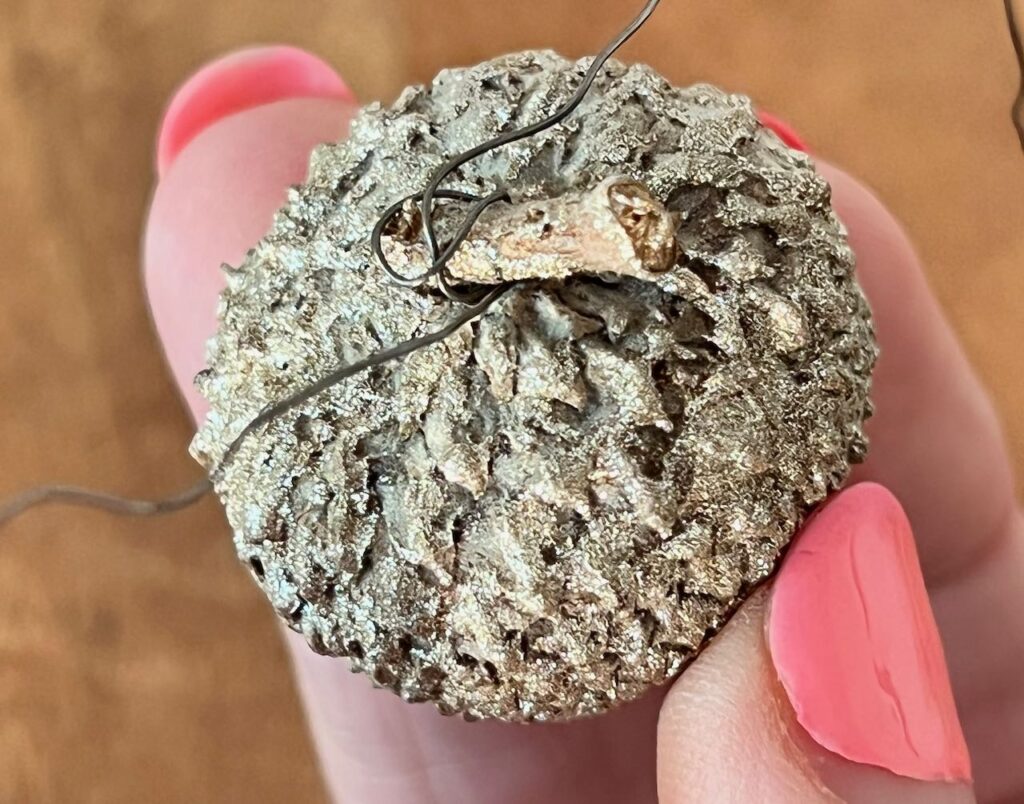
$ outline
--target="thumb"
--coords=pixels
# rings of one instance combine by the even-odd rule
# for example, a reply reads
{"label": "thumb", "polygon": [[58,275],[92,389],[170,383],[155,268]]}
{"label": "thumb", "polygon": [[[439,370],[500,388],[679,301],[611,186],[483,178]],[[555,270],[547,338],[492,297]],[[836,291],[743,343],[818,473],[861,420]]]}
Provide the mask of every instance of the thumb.
{"label": "thumb", "polygon": [[789,553],[772,590],[758,592],[696,663],[678,680],[664,701],[659,723],[658,782],[661,803],[698,802],[817,802],[957,804],[975,801],[970,781],[970,762],[955,709],[940,642],[921,574],[909,524],[897,500],[881,486],[863,483],[840,494],[809,522]]}

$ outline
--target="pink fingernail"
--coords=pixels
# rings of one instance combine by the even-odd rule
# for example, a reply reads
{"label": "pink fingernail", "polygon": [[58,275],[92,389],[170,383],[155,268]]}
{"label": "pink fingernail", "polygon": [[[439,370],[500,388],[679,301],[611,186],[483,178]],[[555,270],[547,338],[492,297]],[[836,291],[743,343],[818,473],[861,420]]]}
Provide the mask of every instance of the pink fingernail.
{"label": "pink fingernail", "polygon": [[942,648],[919,565],[910,525],[898,501],[884,488],[874,484],[860,484],[840,494],[810,521],[787,555],[772,592],[768,636],[773,662],[802,727],[824,748],[855,762],[882,767],[896,774],[921,780],[970,781],[970,760],[955,707]]}
{"label": "pink fingernail", "polygon": [[286,99],[310,97],[354,100],[353,94],[339,76],[325,62],[302,50],[287,46],[271,46],[240,51],[221,58],[205,66],[182,85],[172,99],[164,115],[157,143],[157,174],[162,176],[185,146],[207,127],[225,117],[251,108]]}
{"label": "pink fingernail", "polygon": [[808,152],[809,148],[803,140],[791,126],[768,112],[759,111],[757,116],[763,125],[770,129],[789,147],[799,151]]}

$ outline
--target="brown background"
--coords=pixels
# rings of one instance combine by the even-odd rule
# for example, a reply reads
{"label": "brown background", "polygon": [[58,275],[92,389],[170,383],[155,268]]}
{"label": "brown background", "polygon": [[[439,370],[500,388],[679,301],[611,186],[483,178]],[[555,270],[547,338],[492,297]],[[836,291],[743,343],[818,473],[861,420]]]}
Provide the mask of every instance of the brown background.
{"label": "brown background", "polygon": [[[138,266],[139,238],[152,176],[152,144],[163,102],[190,70],[225,50],[257,42],[285,41],[307,47],[333,62],[363,99],[390,99],[407,82],[426,80],[445,64],[471,62],[517,48],[549,46],[577,56],[592,52],[640,5],[635,0],[332,0],[278,3],[241,0],[124,3],[119,0],[0,0],[0,495],[54,477],[140,493],[180,487],[198,474],[183,450],[191,431],[162,363],[143,302]],[[215,502],[162,522],[125,522],[99,514],[51,510],[37,512],[0,533],[0,801],[321,801],[323,795],[271,614],[237,561]],[[625,57],[649,61],[679,83],[705,79],[752,95],[760,105],[790,120],[816,149],[870,181],[903,219],[917,242],[937,292],[1003,413],[1018,466],[1024,466],[1024,368],[1019,351],[1024,329],[1024,162],[1006,115],[1018,80],[999,0],[823,2],[819,0],[664,0],[662,9]]]}

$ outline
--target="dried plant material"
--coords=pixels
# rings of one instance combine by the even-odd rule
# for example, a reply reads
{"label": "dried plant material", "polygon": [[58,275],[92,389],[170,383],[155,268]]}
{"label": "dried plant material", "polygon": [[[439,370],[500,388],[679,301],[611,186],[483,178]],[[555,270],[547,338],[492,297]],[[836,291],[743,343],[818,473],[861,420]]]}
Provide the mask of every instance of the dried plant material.
{"label": "dried plant material", "polygon": [[[479,319],[445,340],[339,384],[244,441],[216,480],[238,547],[278,612],[320,652],[339,656],[410,701],[433,701],[442,712],[514,720],[571,718],[601,712],[671,677],[688,663],[774,565],[803,518],[862,458],[870,376],[876,353],[868,309],[853,276],[853,255],[829,204],[829,188],[804,155],[791,151],[757,122],[747,99],[704,86],[678,90],[647,67],[611,63],[575,115],[554,128],[464,165],[450,189],[480,196],[509,186],[513,200],[488,210],[449,266],[455,278],[476,284],[524,278]],[[440,75],[430,87],[408,88],[393,107],[368,106],[354,123],[348,141],[316,150],[307,183],[294,191],[267,236],[229,276],[207,370],[197,379],[212,408],[192,448],[209,470],[258,411],[347,363],[443,325],[458,307],[437,293],[394,285],[373,258],[368,237],[381,214],[451,157],[506,129],[543,118],[570,96],[585,67],[549,53],[524,53]],[[388,254],[422,271],[415,214],[409,211],[386,233]],[[442,242],[458,227],[458,208],[445,203],[436,223]]]}
{"label": "dried plant material", "polygon": [[[612,177],[590,189],[571,191],[557,197],[486,209],[447,266],[454,279],[482,285],[533,279],[563,279],[576,274],[610,274],[648,279],[673,267],[676,260],[675,236],[680,217],[666,208],[642,183],[623,177]],[[426,247],[419,239],[422,229],[419,207],[413,207],[396,223],[395,230],[385,234],[384,251],[395,269],[406,267],[413,274],[430,261]]]}

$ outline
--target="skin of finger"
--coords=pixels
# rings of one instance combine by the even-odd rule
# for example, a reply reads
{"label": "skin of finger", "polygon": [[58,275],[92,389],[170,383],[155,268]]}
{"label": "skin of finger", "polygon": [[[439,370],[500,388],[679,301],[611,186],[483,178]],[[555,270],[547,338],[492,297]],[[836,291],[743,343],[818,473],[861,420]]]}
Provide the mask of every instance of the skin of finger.
{"label": "skin of finger", "polygon": [[1015,496],[1012,470],[997,417],[926,282],[921,266],[905,233],[879,201],[857,181],[830,165],[818,165],[833,186],[835,211],[849,226],[851,243],[857,255],[859,277],[873,307],[882,353],[875,375],[873,398],[877,411],[867,428],[872,442],[867,463],[855,472],[855,479],[880,481],[900,498],[912,522],[965,733],[974,761],[977,794],[982,801],[1024,796],[1024,766],[1013,758],[1024,755],[1024,687],[1019,683],[1024,647],[1024,526]]}
{"label": "skin of finger", "polygon": [[1024,801],[1024,686],[1021,682],[1024,656],[1024,522],[1018,513],[1008,524],[1006,536],[997,542],[994,549],[973,565],[970,572],[949,580],[931,593],[932,605],[947,648],[946,653],[966,739],[971,749],[979,800],[986,802]]}
{"label": "skin of finger", "polygon": [[[328,101],[290,101],[240,114],[212,126],[185,149],[156,192],[146,240],[147,277],[153,313],[175,375],[197,417],[205,414],[205,404],[191,389],[191,376],[202,366],[203,344],[215,327],[215,297],[224,283],[216,267],[221,261],[238,262],[246,249],[258,240],[284,196],[284,187],[301,179],[312,144],[339,136],[349,111]],[[907,259],[889,260],[886,241],[897,236],[871,234],[890,219],[856,194],[864,192],[852,181],[833,171],[837,206],[850,228],[860,256],[862,276],[880,318],[894,316],[879,326],[889,356],[880,367],[878,397],[895,401],[881,406],[874,438],[893,444],[886,451],[900,459],[899,425],[881,426],[899,410],[911,410],[944,424],[942,410],[948,399],[913,390],[931,391],[937,384],[926,377],[903,390],[884,388],[902,381],[899,370],[882,371],[888,365],[931,365],[956,386],[970,386],[974,379],[937,359],[919,362],[904,344],[904,338],[926,353],[933,347],[914,330],[924,321],[929,332],[938,319],[932,300],[916,301],[913,294],[926,292],[920,279],[907,276]],[[352,700],[369,693],[362,678],[349,679],[340,661],[317,667],[324,661],[300,645],[296,649],[296,662],[328,773],[347,756],[357,757],[360,768],[367,755],[359,721],[346,717]],[[538,766],[548,769],[535,778],[555,778],[577,761],[595,768],[592,756],[604,763],[617,740],[630,741],[631,766],[645,773],[643,735],[653,732],[653,707],[645,720],[637,714],[638,725],[618,736],[595,727],[588,737],[551,741],[574,749],[537,754]],[[418,744],[373,759],[415,782],[449,750],[427,731]],[[962,479],[979,464],[970,453],[971,445],[991,441],[985,413],[963,416],[950,448],[939,451],[959,458],[952,465],[965,467]],[[913,491],[930,483],[927,476],[910,472],[893,473],[921,509],[927,501]],[[951,428],[942,425],[929,434],[930,442],[949,436]],[[912,437],[904,447],[913,453],[921,444]],[[901,304],[886,303],[889,293],[904,297]],[[652,800],[641,790],[635,790],[634,801]],[[960,500],[954,493],[952,499],[971,508],[975,499]],[[355,683],[351,694],[342,694],[347,688],[340,679]],[[970,429],[980,422],[983,433],[972,436]],[[932,501],[939,509],[947,505],[947,497]],[[955,486],[956,468],[944,485]],[[885,461],[873,460],[879,471],[886,471]],[[612,775],[629,778],[620,765]],[[412,769],[410,757],[418,757],[419,771]],[[977,390],[960,401],[976,399]],[[374,707],[366,716],[379,717]],[[970,716],[964,721],[970,736]],[[471,750],[474,732],[466,740]],[[946,641],[952,655],[958,650]]]}
{"label": "skin of finger", "polygon": [[959,573],[995,539],[1002,536],[1015,501],[1012,472],[1003,434],[989,397],[984,391],[927,283],[921,264],[904,230],[871,191],[839,169],[821,161],[817,167],[832,185],[834,210],[849,229],[850,242],[857,256],[858,276],[872,307],[882,352],[875,374],[872,397],[877,411],[867,426],[871,441],[868,462],[857,473],[856,480],[873,480],[889,488],[903,503],[918,536],[924,574],[931,586]]}
{"label": "skin of finger", "polygon": [[677,681],[666,698],[658,725],[658,787],[660,804],[711,802],[838,802],[838,798],[825,787],[802,750],[792,738],[786,708],[770,671],[763,635],[766,595],[758,592],[731,621],[723,633]]}
{"label": "skin of finger", "polygon": [[975,800],[968,786],[927,783],[894,775],[880,769],[851,763],[817,746],[799,726],[772,665],[765,638],[765,621],[769,594],[763,589],[751,598],[720,635],[674,685],[665,699],[658,728],[658,783],[660,804],[741,803],[756,801],[771,804],[838,802],[869,804],[898,801],[908,804],[967,804]]}
{"label": "skin of finger", "polygon": [[206,402],[194,388],[192,379],[205,365],[205,342],[216,330],[217,298],[225,282],[220,265],[239,265],[247,252],[266,233],[276,210],[283,205],[288,187],[304,179],[311,150],[320,143],[339,139],[346,131],[355,108],[348,102],[325,99],[298,99],[274,103],[230,116],[204,130],[183,150],[162,178],[153,195],[143,242],[145,280],[152,316],[169,365],[187,404],[198,421],[206,415]]}
{"label": "skin of finger", "polygon": [[623,707],[603,717],[566,724],[511,724],[496,722],[467,723],[459,719],[442,717],[429,705],[409,705],[388,691],[370,689],[365,677],[351,674],[343,661],[312,655],[300,636],[288,634],[297,676],[318,745],[328,785],[338,801],[468,804],[485,801],[489,804],[582,804],[655,803],[655,726],[662,695],[657,690],[641,701]]}

